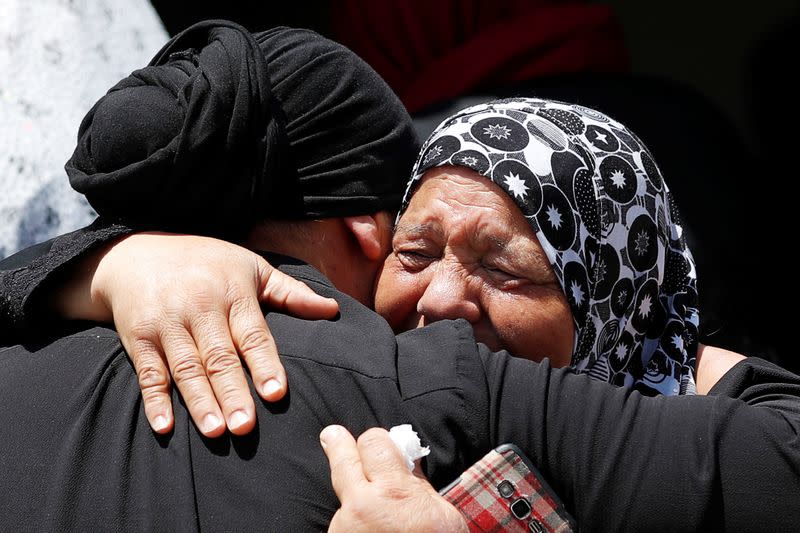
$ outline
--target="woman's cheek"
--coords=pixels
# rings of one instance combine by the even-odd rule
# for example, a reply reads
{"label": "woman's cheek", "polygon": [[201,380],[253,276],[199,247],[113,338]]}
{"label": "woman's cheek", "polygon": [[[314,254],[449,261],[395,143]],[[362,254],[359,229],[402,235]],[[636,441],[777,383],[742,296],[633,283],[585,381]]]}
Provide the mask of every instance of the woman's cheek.
{"label": "woman's cheek", "polygon": [[408,272],[393,255],[386,262],[377,283],[375,298],[375,309],[377,313],[384,317],[393,329],[398,332],[412,329],[416,324],[416,305],[424,291],[420,273]]}

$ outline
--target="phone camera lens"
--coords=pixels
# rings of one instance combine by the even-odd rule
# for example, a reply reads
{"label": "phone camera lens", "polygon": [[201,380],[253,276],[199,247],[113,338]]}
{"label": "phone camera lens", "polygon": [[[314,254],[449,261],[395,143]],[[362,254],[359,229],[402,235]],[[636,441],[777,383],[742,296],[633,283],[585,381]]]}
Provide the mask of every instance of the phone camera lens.
{"label": "phone camera lens", "polygon": [[517,519],[524,519],[529,515],[531,511],[531,507],[528,501],[524,498],[520,498],[511,503],[511,510],[514,515]]}
{"label": "phone camera lens", "polygon": [[515,488],[512,482],[507,480],[503,480],[497,487],[499,493],[502,497],[507,499],[511,497],[515,492]]}

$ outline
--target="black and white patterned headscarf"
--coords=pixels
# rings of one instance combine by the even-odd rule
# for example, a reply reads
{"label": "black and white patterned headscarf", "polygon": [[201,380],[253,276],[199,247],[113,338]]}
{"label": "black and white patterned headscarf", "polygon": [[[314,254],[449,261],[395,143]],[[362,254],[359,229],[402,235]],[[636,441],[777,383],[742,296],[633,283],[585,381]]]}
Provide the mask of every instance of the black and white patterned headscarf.
{"label": "black and white patterned headscarf", "polygon": [[469,168],[490,179],[510,195],[529,222],[541,244],[569,302],[576,327],[572,367],[595,378],[651,394],[695,394],[694,374],[699,320],[694,260],[686,245],[677,208],[647,148],[629,129],[601,113],[581,106],[530,98],[495,101],[467,108],[442,122],[426,141],[417,160],[400,212],[406,209],[412,192],[428,169],[451,164]]}

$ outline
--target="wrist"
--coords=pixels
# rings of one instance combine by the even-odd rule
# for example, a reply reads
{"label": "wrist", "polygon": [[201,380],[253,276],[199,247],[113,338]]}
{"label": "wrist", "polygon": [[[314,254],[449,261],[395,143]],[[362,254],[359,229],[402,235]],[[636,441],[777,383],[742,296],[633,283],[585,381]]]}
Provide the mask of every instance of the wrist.
{"label": "wrist", "polygon": [[98,283],[98,269],[103,259],[118,241],[114,241],[88,254],[77,261],[67,269],[52,294],[50,301],[50,308],[59,318],[79,320],[89,320],[103,322],[112,320],[112,315],[104,291],[104,283]]}

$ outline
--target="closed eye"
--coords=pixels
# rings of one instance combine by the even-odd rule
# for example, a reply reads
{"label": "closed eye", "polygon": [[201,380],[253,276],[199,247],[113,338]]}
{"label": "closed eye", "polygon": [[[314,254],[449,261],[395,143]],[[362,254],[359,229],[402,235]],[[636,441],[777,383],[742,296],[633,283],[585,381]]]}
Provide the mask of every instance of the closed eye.
{"label": "closed eye", "polygon": [[410,270],[421,270],[425,268],[437,259],[437,258],[424,252],[416,250],[399,250],[394,253],[404,267]]}

